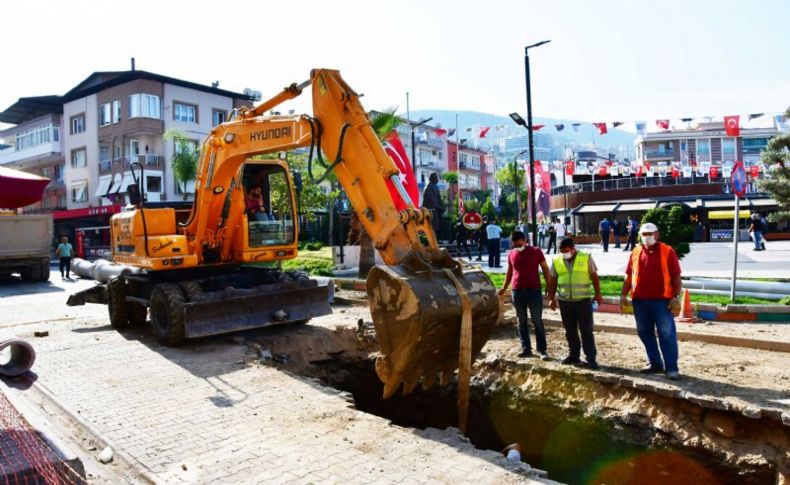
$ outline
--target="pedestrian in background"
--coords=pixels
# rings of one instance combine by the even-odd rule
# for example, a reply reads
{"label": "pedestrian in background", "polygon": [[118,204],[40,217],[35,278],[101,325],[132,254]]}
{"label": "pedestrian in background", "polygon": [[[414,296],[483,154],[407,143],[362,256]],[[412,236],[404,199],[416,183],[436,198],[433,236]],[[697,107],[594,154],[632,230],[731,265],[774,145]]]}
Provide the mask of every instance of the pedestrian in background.
{"label": "pedestrian in background", "polygon": [[621,226],[618,220],[615,217],[612,222],[612,230],[615,244],[614,248],[621,248],[621,243],[620,239],[621,231]]}
{"label": "pedestrian in background", "polygon": [[[556,245],[556,241],[560,241],[566,236],[567,232],[567,228],[564,222],[557,216],[553,225],[555,233],[555,247]],[[556,254],[556,247],[555,252]]]}
{"label": "pedestrian in background", "polygon": [[637,221],[630,216],[628,216],[628,220],[626,229],[628,235],[626,245],[623,251],[628,251],[632,250],[636,247],[636,243],[638,232],[639,225]]}
{"label": "pedestrian in background", "polygon": [[523,358],[533,356],[528,325],[528,315],[531,319],[534,327],[536,340],[536,347],[541,359],[548,360],[546,336],[542,317],[543,303],[540,277],[538,272],[540,268],[548,286],[553,281],[545,257],[540,249],[527,245],[526,236],[522,231],[513,231],[511,235],[512,247],[508,254],[508,266],[504,283],[498,294],[503,296],[512,282],[512,302],[517,315],[519,334],[522,349],[518,356]]}
{"label": "pedestrian in background", "polygon": [[482,257],[484,249],[487,243],[487,233],[486,229],[488,224],[487,218],[484,218],[482,225],[475,231],[475,239],[478,251],[477,261],[482,261]]}
{"label": "pedestrian in background", "polygon": [[464,226],[463,222],[459,221],[455,227],[455,236],[457,249],[457,253],[459,258],[461,257],[461,249],[463,248],[465,251],[468,259],[471,260],[472,258],[468,244],[468,236],[469,236],[467,228]]}
{"label": "pedestrian in background", "polygon": [[430,174],[429,178],[429,182],[424,191],[423,196],[423,206],[431,211],[431,222],[437,241],[439,238],[439,234],[441,226],[441,216],[444,209],[438,185],[438,176],[435,172]]}
{"label": "pedestrian in background", "polygon": [[59,268],[62,279],[70,279],[70,268],[73,252],[73,248],[66,236],[61,236],[61,242],[58,246],[55,252],[56,255],[59,259]]}
{"label": "pedestrian in background", "polygon": [[[659,242],[659,230],[653,223],[646,223],[640,229],[642,243],[631,253],[621,294],[620,304],[621,309],[627,306],[627,295],[631,293],[634,314],[639,337],[645,348],[649,364],[640,370],[641,373],[656,373],[665,372],[667,377],[672,380],[679,380],[677,335],[673,312],[679,311],[680,307],[679,297],[681,290],[681,270],[678,258],[672,246]],[[655,338],[658,331],[658,344]]]}
{"label": "pedestrian in background", "polygon": [[556,224],[552,223],[547,225],[547,230],[548,244],[546,249],[546,253],[550,254],[553,247],[555,254],[556,254],[557,250],[557,245],[556,243],[557,239]]}
{"label": "pedestrian in background", "polygon": [[488,264],[489,268],[500,268],[501,266],[500,262],[501,240],[502,229],[497,224],[496,218],[486,227],[486,233],[488,244]]}
{"label": "pedestrian in background", "polygon": [[765,235],[768,233],[769,229],[768,222],[765,215],[761,213],[760,217],[760,221],[762,225],[762,239],[761,246],[762,250],[766,250],[765,243],[765,239],[766,241]]}
{"label": "pedestrian in background", "polygon": [[[543,248],[546,239],[547,231],[547,227],[548,225],[545,220],[541,220],[538,226],[538,242],[537,247],[541,249]],[[522,230],[522,232],[527,232]],[[548,222],[551,223],[551,221]]]}
{"label": "pedestrian in background", "polygon": [[[550,272],[552,279],[547,291],[550,309],[556,309],[558,299],[561,317],[569,347],[569,354],[561,363],[568,365],[583,365],[591,369],[598,369],[597,354],[593,332],[593,300],[600,306],[603,302],[596,266],[590,254],[576,249],[573,240],[565,236],[559,243],[560,254],[553,258]],[[582,364],[579,353],[583,348],[586,362]]]}
{"label": "pedestrian in background", "polygon": [[748,230],[752,237],[754,245],[754,251],[760,251],[764,250],[763,233],[763,225],[759,214],[754,212],[751,216],[751,223]]}
{"label": "pedestrian in background", "polygon": [[604,218],[599,224],[598,230],[601,238],[601,242],[603,246],[603,251],[608,252],[609,241],[611,226],[611,224],[605,216]]}

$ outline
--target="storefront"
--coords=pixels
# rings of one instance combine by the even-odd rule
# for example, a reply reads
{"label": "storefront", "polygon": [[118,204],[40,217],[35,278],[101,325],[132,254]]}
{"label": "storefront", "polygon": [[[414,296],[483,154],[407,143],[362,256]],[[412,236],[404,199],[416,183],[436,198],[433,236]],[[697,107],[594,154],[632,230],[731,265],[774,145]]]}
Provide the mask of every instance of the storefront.
{"label": "storefront", "polygon": [[109,222],[112,215],[121,211],[122,206],[118,204],[106,206],[58,211],[53,212],[54,225],[56,237],[66,236],[74,244],[76,255],[89,259],[95,259],[110,248],[110,241]]}
{"label": "storefront", "polygon": [[[715,242],[720,241],[733,241],[733,235],[735,212],[734,210],[717,210],[708,212],[709,232],[709,241]],[[748,210],[739,210],[738,226],[739,224],[739,241],[749,240],[748,228],[750,223],[751,212]]]}

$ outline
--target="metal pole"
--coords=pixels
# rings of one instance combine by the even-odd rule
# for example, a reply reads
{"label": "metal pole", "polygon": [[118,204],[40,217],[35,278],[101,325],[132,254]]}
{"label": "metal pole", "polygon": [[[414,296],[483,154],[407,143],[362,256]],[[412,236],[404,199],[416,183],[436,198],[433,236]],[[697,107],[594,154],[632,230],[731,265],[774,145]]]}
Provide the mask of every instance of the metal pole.
{"label": "metal pole", "polygon": [[533,130],[531,96],[530,68],[529,63],[528,48],[525,48],[525,66],[526,84],[527,106],[527,114],[529,149],[530,199],[531,206],[532,236],[532,244],[537,243],[537,229],[535,191],[534,153]]}
{"label": "metal pole", "polygon": [[739,220],[740,198],[736,194],[735,199],[734,231],[733,242],[734,249],[733,252],[733,263],[730,298],[733,303],[735,302],[736,294],[737,263],[738,259]]}

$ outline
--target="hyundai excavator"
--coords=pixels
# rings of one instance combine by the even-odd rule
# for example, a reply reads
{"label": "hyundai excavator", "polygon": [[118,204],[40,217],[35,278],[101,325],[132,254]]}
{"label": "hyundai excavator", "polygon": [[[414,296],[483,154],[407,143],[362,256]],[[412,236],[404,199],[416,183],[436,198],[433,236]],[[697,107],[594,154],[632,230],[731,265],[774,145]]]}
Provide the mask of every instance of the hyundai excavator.
{"label": "hyundai excavator", "polygon": [[[255,159],[250,157],[309,147],[309,168],[314,159],[326,166],[325,174],[333,171],[386,265],[372,268],[365,283],[374,326],[381,347],[375,369],[384,386],[384,398],[392,396],[402,385],[406,394],[419,383],[426,389],[438,379],[448,381],[458,367],[468,369],[488,339],[501,311],[493,282],[482,271],[453,259],[446,250],[440,249],[430,223],[431,211],[414,205],[398,177],[400,171],[383,148],[359,99],[336,70],[314,69],[306,82],[291,85],[256,107],[239,109],[231,119],[213,129],[202,145],[192,208],[187,220],[178,222],[174,208],[147,208],[138,183],[129,186],[130,206],[111,218],[112,260],[125,268],[106,283],[70,296],[68,304],[107,303],[112,327],[145,323],[148,313],[159,342],[175,346],[187,339],[282,323],[301,322],[331,312],[326,288],[300,273],[280,271],[275,263],[297,257],[298,228],[292,177],[285,159]],[[266,115],[276,106],[299,95],[311,86],[313,115]],[[256,213],[248,211],[247,193],[260,190],[263,203]],[[398,211],[388,191],[387,181],[391,182],[408,206]]]}

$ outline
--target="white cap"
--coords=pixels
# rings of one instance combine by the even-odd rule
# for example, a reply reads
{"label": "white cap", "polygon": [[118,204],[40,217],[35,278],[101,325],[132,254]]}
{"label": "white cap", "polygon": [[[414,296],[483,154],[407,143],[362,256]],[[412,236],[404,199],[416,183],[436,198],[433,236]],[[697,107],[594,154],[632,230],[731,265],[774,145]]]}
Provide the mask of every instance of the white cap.
{"label": "white cap", "polygon": [[656,225],[652,223],[646,223],[641,226],[640,230],[640,234],[644,233],[659,232],[659,231]]}

